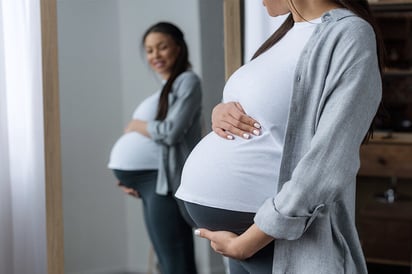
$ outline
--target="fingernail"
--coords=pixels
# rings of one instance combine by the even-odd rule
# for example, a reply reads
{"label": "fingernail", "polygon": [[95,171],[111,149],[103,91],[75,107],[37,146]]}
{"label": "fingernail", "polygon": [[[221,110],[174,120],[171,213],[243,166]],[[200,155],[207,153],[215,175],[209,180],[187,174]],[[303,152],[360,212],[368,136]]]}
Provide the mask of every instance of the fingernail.
{"label": "fingernail", "polygon": [[227,137],[226,135],[227,139],[232,140],[235,138],[231,135],[227,135]]}
{"label": "fingernail", "polygon": [[253,134],[257,136],[260,135],[260,131],[256,129],[254,131],[253,129]]}
{"label": "fingernail", "polygon": [[250,137],[251,136],[247,133],[244,133],[242,136],[244,137],[242,138],[249,139]]}
{"label": "fingernail", "polygon": [[200,230],[199,229],[195,229],[194,232],[195,237],[196,236],[200,236]]}
{"label": "fingernail", "polygon": [[254,123],[254,127],[260,129],[261,127],[262,126],[258,123]]}

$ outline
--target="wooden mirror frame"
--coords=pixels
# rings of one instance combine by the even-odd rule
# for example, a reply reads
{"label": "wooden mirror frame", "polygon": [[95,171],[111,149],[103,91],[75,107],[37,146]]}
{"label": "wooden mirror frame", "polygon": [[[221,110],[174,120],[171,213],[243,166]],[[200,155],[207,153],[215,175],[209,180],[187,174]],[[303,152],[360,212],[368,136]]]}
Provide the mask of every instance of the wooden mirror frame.
{"label": "wooden mirror frame", "polygon": [[[41,16],[42,48],[43,90],[45,162],[45,199],[46,213],[47,267],[48,274],[64,274],[64,269],[63,217],[62,204],[61,152],[60,135],[59,89],[58,60],[57,17],[57,5],[56,0],[40,0]],[[241,21],[241,0],[223,0],[224,10],[224,37],[225,59],[225,75],[227,79],[235,70],[241,66],[242,60]]]}
{"label": "wooden mirror frame", "polygon": [[242,46],[241,13],[242,0],[224,0],[224,44],[225,66],[225,75],[226,79],[238,68],[242,65]]}
{"label": "wooden mirror frame", "polygon": [[58,44],[57,35],[57,9],[56,0],[40,0],[41,24],[42,73],[43,89],[44,134],[45,180],[46,231],[47,251],[47,273],[52,274],[64,274],[63,224],[62,199],[61,158],[60,131],[59,96],[58,55],[57,48]]}

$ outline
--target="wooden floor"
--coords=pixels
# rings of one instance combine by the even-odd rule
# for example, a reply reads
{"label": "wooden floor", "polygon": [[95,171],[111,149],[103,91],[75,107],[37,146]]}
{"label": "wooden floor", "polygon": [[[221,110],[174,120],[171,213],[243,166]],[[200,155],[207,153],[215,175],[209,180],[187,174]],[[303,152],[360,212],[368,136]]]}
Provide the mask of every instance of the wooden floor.
{"label": "wooden floor", "polygon": [[412,274],[412,269],[411,271],[410,267],[396,266],[392,266],[377,264],[368,264],[368,268],[369,274]]}

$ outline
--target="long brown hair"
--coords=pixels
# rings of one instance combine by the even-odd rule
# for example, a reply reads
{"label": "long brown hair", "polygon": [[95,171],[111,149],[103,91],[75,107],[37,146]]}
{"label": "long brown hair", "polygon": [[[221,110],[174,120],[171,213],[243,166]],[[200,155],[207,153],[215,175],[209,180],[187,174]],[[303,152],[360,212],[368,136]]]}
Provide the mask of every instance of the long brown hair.
{"label": "long brown hair", "polygon": [[[343,7],[351,11],[355,14],[369,23],[372,27],[375,33],[377,50],[377,55],[381,76],[382,76],[384,70],[385,50],[384,44],[381,33],[375,20],[370,8],[369,4],[367,0],[334,0],[334,2]],[[264,52],[270,48],[280,40],[293,26],[294,22],[292,14],[290,14],[279,28],[261,45],[255,53],[252,58],[253,59],[257,57]],[[373,134],[373,130],[375,121],[378,115],[382,114],[384,112],[384,108],[382,102],[381,102],[378,113],[374,118],[372,123],[366,135],[364,142],[366,142]],[[293,0],[289,0],[292,7],[294,7]]]}
{"label": "long brown hair", "polygon": [[162,88],[159,100],[157,112],[155,120],[163,120],[166,118],[168,110],[168,95],[172,90],[173,84],[176,78],[182,73],[191,67],[189,60],[188,48],[184,38],[184,34],[178,27],[171,23],[167,22],[160,22],[150,26],[144,34],[142,40],[142,45],[144,45],[146,37],[151,33],[157,32],[158,33],[162,33],[170,36],[176,43],[180,47],[179,54],[177,57],[170,76],[165,83]]}

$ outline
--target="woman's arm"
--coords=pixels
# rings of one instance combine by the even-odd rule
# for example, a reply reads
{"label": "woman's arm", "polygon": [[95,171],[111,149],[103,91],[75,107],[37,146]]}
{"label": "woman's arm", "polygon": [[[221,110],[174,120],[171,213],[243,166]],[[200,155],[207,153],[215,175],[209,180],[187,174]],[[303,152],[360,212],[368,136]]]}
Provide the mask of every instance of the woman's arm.
{"label": "woman's arm", "polygon": [[258,251],[275,239],[261,231],[254,223],[249,229],[239,236],[233,233],[225,231],[210,231],[202,228],[195,230],[195,235],[200,237],[205,238],[211,241],[211,246],[215,252],[219,253],[225,256],[240,260],[246,259],[254,255]]}
{"label": "woman's arm", "polygon": [[[321,84],[323,88],[322,94],[318,101],[315,97],[311,103],[316,105],[317,110],[311,132],[303,139],[304,132],[302,128],[309,125],[301,124],[300,115],[290,115],[288,125],[290,134],[286,136],[285,146],[283,151],[284,163],[282,172],[280,190],[274,198],[270,198],[260,207],[254,219],[256,224],[262,231],[279,239],[295,240],[301,237],[318,216],[323,216],[320,212],[326,212],[334,206],[335,202],[354,194],[346,191],[353,189],[360,163],[359,158],[359,149],[378,108],[381,96],[381,81],[375,45],[376,43],[372,28],[362,21],[357,25],[349,21],[351,27],[345,28],[345,32],[339,35],[340,43],[335,42],[333,49],[333,62],[329,61],[327,77]],[[325,54],[315,60],[329,57]],[[296,155],[300,146],[304,148]],[[310,96],[304,99],[309,100]]]}
{"label": "woman's arm", "polygon": [[236,135],[246,139],[250,139],[250,134],[256,135],[260,135],[260,124],[254,119],[246,114],[242,107],[240,103],[236,102],[230,102],[226,103],[221,103],[215,106],[212,112],[212,127],[213,131],[221,137],[230,140],[234,139],[234,135]]}
{"label": "woman's arm", "polygon": [[[157,142],[168,145],[172,145],[178,142],[183,138],[185,133],[192,125],[196,116],[200,114],[202,97],[201,87],[199,78],[193,73],[187,72],[177,78],[174,87],[173,96],[175,96],[173,103],[169,107],[166,119],[162,121],[149,121],[146,128],[150,137]],[[185,77],[180,80],[179,77]]]}

